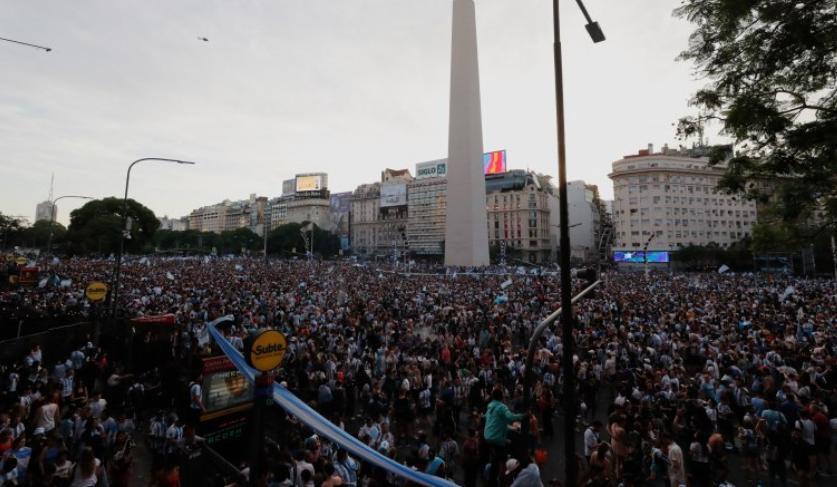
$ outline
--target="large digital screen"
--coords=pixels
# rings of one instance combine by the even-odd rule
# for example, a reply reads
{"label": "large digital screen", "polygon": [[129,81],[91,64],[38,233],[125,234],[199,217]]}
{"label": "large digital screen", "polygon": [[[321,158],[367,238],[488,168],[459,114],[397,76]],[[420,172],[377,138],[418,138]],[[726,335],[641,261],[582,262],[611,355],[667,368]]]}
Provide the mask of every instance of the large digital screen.
{"label": "large digital screen", "polygon": [[483,160],[484,174],[494,174],[506,172],[507,171],[506,150],[501,150],[499,151],[495,151],[484,154]]}
{"label": "large digital screen", "polygon": [[318,175],[308,175],[304,176],[296,176],[296,192],[317,191],[323,189],[323,185],[322,176]]}
{"label": "large digital screen", "polygon": [[[645,263],[646,252],[640,251],[615,251],[613,255],[614,262],[637,263]],[[647,251],[647,263],[668,263],[670,260],[669,252],[665,251]]]}
{"label": "large digital screen", "polygon": [[402,206],[407,205],[407,195],[406,184],[382,184],[380,191],[380,207]]}

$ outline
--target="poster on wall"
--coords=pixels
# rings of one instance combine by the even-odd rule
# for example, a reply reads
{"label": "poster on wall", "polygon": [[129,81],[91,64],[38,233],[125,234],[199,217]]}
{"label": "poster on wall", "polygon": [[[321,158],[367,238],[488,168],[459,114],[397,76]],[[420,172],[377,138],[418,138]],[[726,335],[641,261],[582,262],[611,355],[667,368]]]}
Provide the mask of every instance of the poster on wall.
{"label": "poster on wall", "polygon": [[402,206],[407,205],[407,195],[406,184],[385,184],[381,186],[380,193],[380,207]]}
{"label": "poster on wall", "polygon": [[203,359],[203,379],[202,388],[204,405],[207,413],[217,412],[251,402],[253,398],[253,386],[234,366],[226,356],[220,356]]}

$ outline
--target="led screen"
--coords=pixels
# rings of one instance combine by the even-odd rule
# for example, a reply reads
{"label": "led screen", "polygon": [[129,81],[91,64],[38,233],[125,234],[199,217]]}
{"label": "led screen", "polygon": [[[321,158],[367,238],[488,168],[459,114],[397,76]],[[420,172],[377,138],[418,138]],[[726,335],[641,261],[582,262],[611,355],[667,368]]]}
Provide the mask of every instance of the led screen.
{"label": "led screen", "polygon": [[[613,256],[614,262],[641,263],[646,262],[645,257],[645,252],[641,251],[615,251]],[[665,251],[647,251],[647,263],[669,263],[669,252]]]}
{"label": "led screen", "polygon": [[495,174],[505,172],[507,171],[506,153],[504,149],[499,151],[495,151],[484,154],[483,162],[484,170],[484,174]]}

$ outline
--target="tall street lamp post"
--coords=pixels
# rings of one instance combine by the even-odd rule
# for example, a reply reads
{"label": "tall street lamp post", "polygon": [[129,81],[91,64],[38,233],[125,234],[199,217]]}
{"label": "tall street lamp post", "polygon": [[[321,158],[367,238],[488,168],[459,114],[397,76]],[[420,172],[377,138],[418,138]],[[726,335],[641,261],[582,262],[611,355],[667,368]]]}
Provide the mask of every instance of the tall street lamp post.
{"label": "tall street lamp post", "polygon": [[87,196],[65,195],[56,198],[51,202],[50,231],[48,239],[47,250],[47,254],[51,254],[51,248],[54,232],[54,226],[56,215],[56,205],[59,200],[67,198],[85,199],[88,200],[95,199]]}
{"label": "tall street lamp post", "polygon": [[[560,21],[559,0],[553,0],[554,58],[557,123],[559,186],[560,244],[561,310],[562,338],[563,347],[562,363],[565,404],[564,420],[565,460],[566,475],[564,485],[576,486],[577,470],[575,439],[576,400],[575,395],[575,374],[573,360],[574,348],[572,298],[570,262],[569,218],[568,214],[564,109],[562,57],[560,34]],[[605,41],[605,37],[599,25],[591,19],[581,0],[575,0],[587,20],[586,30],[594,43]],[[528,421],[523,422],[528,425]]]}
{"label": "tall street lamp post", "polygon": [[150,158],[143,158],[136,160],[129,165],[126,176],[125,189],[121,219],[121,231],[119,241],[118,253],[117,253],[114,271],[112,300],[111,305],[111,318],[115,318],[120,284],[121,261],[124,248],[125,233],[128,231],[126,227],[128,216],[128,196],[130,176],[133,166],[141,162],[148,161],[170,162],[172,163],[194,165],[196,162],[174,159],[152,157]]}

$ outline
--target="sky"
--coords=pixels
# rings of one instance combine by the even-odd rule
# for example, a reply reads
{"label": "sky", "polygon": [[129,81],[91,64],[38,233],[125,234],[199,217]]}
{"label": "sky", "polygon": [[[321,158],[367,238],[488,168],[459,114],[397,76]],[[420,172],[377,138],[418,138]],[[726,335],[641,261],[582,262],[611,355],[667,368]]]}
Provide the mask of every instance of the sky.
{"label": "sky", "polygon": [[[452,0],[73,0],[0,0],[0,36],[52,47],[51,53],[0,41],[0,212],[34,219],[35,205],[48,197],[51,173],[55,175],[54,195],[122,196],[127,165],[140,157],[166,157],[197,161],[193,167],[147,161],[134,167],[129,194],[161,216],[180,217],[201,206],[248,197],[252,193],[272,197],[281,195],[281,181],[301,172],[327,172],[331,192],[352,191],[357,185],[377,181],[383,168],[415,170],[415,163],[447,157]],[[566,119],[568,177],[597,185],[604,199],[612,198],[612,182],[607,178],[612,162],[651,143],[676,145],[673,122],[692,112],[687,99],[700,85],[690,64],[674,60],[686,46],[692,26],[671,14],[679,2],[664,0],[586,0],[586,6],[608,39],[593,45],[584,28],[585,20],[573,1],[563,0],[561,11]],[[557,177],[557,162],[551,1],[545,0],[476,0],[484,150],[506,149],[510,168],[532,170]],[[61,200],[57,220],[68,224],[70,211],[85,202]]]}

